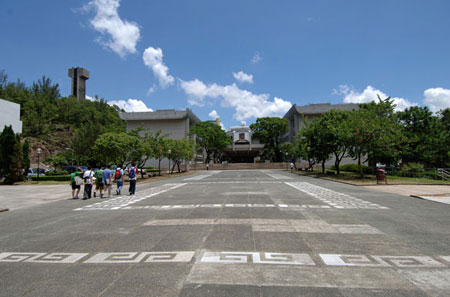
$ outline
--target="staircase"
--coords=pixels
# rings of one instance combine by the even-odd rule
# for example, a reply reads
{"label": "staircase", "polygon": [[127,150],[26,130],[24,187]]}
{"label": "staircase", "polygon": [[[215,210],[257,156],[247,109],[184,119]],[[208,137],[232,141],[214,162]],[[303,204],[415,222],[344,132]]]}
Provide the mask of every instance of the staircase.
{"label": "staircase", "polygon": [[437,171],[437,176],[438,176],[443,180],[450,180],[450,173],[448,169],[440,168],[438,168]]}
{"label": "staircase", "polygon": [[[217,164],[210,164],[209,167],[210,170],[254,170],[275,169],[282,169],[287,170],[289,164],[285,162],[280,162],[276,163],[239,163]],[[203,163],[201,166],[205,166]]]}

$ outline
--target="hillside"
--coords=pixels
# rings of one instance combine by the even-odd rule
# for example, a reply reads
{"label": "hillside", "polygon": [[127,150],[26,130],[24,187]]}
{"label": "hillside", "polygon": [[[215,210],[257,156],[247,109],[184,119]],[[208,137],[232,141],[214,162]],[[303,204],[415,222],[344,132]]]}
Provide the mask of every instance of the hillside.
{"label": "hillside", "polygon": [[30,146],[31,164],[37,164],[37,157],[36,150],[39,146],[42,150],[40,157],[41,161],[48,157],[57,155],[76,163],[88,164],[92,156],[92,146],[99,135],[108,132],[120,132],[125,131],[125,122],[118,117],[119,108],[109,106],[105,100],[97,98],[95,101],[85,100],[80,101],[72,97],[61,97],[58,84],[53,84],[49,78],[43,77],[28,87],[22,81],[8,82],[4,71],[0,71],[0,98],[20,104],[21,108],[21,120],[23,124],[22,140],[28,139]]}

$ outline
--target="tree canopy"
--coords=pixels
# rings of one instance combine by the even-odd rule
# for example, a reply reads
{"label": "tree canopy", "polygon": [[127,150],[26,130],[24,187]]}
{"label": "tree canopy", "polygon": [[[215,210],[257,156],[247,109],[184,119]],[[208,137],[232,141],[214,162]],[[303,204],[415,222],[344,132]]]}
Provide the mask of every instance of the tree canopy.
{"label": "tree canopy", "polygon": [[279,162],[283,159],[281,151],[280,146],[282,139],[289,128],[287,119],[275,117],[265,117],[261,118],[257,118],[256,123],[249,125],[253,132],[253,136],[261,141],[264,145],[264,157],[273,161]]}
{"label": "tree canopy", "polygon": [[198,147],[204,149],[206,153],[206,161],[208,164],[211,159],[216,162],[221,153],[228,145],[232,143],[231,139],[221,127],[214,123],[208,122],[197,122],[192,125],[189,132],[189,135],[195,135]]}

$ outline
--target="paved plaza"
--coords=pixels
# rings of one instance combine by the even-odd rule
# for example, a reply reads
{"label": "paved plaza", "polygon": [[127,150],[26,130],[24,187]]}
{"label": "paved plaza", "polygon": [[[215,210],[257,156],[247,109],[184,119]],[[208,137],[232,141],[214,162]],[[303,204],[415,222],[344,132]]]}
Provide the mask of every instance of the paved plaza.
{"label": "paved plaza", "polygon": [[249,171],[211,171],[138,185],[136,196],[116,196],[110,199],[73,200],[63,199],[43,204],[32,204],[0,214],[0,296],[246,296],[450,296],[450,205],[344,184],[272,170]]}

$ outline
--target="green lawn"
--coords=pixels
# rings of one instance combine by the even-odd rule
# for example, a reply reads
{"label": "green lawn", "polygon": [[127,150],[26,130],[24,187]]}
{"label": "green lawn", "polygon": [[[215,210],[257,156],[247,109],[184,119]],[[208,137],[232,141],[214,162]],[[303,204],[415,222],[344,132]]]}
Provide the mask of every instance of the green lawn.
{"label": "green lawn", "polygon": [[[372,185],[377,183],[375,175],[365,175],[363,179],[358,174],[351,172],[343,172],[339,175],[331,174],[321,174],[319,171],[311,172],[298,171],[297,174],[305,175],[337,181],[346,182],[357,185]],[[437,180],[426,178],[419,178],[409,177],[393,176],[387,175],[387,183],[390,184],[439,184],[450,185],[450,181]]]}

